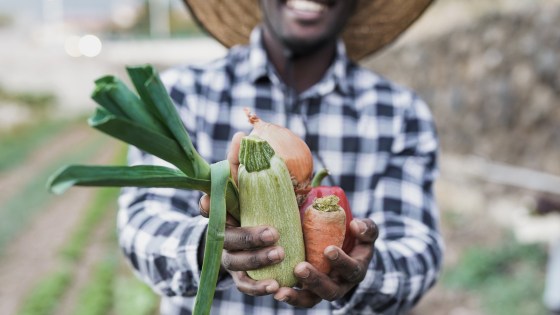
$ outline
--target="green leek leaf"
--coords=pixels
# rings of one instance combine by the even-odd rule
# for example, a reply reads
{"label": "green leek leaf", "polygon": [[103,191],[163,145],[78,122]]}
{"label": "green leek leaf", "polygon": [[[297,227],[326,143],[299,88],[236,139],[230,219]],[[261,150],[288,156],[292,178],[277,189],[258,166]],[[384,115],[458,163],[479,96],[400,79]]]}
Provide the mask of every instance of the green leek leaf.
{"label": "green leek leaf", "polygon": [[165,124],[168,122],[165,119],[160,113],[153,101],[149,96],[148,92],[145,88],[145,84],[153,75],[157,75],[155,69],[150,65],[141,65],[139,66],[127,66],[126,69],[129,76],[138,94],[148,110],[152,113],[152,115]]}
{"label": "green leek leaf", "polygon": [[193,174],[193,165],[185,157],[185,155],[175,140],[150,130],[136,123],[129,120],[114,116],[106,110],[102,108],[97,108],[96,113],[88,121],[91,126],[111,136],[127,143],[169,162],[174,165],[186,174]]}
{"label": "green leek leaf", "polygon": [[108,75],[100,78],[95,81],[96,86],[94,90],[91,95],[91,97],[94,101],[100,105],[112,114],[118,117],[129,118],[124,111],[120,108],[119,104],[117,104],[112,100],[107,92],[107,84],[111,81],[113,77]]}
{"label": "green leek leaf", "polygon": [[146,165],[132,166],[100,166],[70,165],[60,169],[50,177],[47,186],[52,193],[61,194],[72,186],[94,186],[117,187],[162,187],[183,189],[198,190],[210,193],[210,181],[206,180],[194,179],[186,176],[181,172],[177,170],[161,166]]}
{"label": "green leek leaf", "polygon": [[209,224],[207,230],[204,254],[203,264],[201,272],[200,283],[196,297],[193,313],[195,315],[204,315],[209,314],[214,296],[221,263],[221,258],[224,242],[224,238],[226,218],[226,191],[230,177],[230,168],[227,160],[215,163],[210,166],[211,172],[211,184]]}
{"label": "green leek leaf", "polygon": [[150,65],[139,67],[128,67],[127,69],[136,88],[143,101],[151,107],[153,106],[159,114],[158,117],[164,121],[177,142],[186,154],[186,158],[193,167],[192,172],[186,174],[193,177],[200,178],[208,178],[210,175],[210,169],[209,165],[198,153],[194,147],[176,108],[168,93],[160,79],[158,74]]}
{"label": "green leek leaf", "polygon": [[[120,80],[113,76],[105,76],[100,79],[96,80],[96,88],[91,97],[98,102],[102,106],[117,116],[127,118],[154,131],[167,136],[171,136],[169,130],[154,116],[136,94],[135,94]],[[124,116],[119,114],[124,112]]]}

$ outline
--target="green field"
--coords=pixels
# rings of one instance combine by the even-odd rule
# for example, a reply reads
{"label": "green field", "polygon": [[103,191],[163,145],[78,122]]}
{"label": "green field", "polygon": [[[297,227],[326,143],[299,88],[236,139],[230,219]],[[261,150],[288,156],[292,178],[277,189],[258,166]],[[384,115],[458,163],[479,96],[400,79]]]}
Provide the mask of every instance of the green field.
{"label": "green field", "polygon": [[[76,225],[69,229],[62,245],[51,250],[56,253],[50,262],[55,268],[39,275],[35,282],[23,296],[17,297],[23,301],[18,305],[16,313],[20,315],[39,315],[60,314],[63,307],[66,314],[157,314],[158,298],[148,287],[135,278],[121,256],[116,239],[115,227],[117,188],[91,188],[92,200],[89,204],[79,205],[81,217]],[[21,127],[16,130],[1,134],[0,141],[2,149],[0,153],[0,176],[8,176],[31,167],[35,167],[33,176],[29,181],[21,183],[17,192],[4,198],[4,202],[0,204],[0,251],[6,254],[20,251],[12,248],[25,234],[33,233],[40,237],[50,237],[41,231],[31,230],[37,218],[49,219],[52,208],[59,204],[63,198],[68,198],[68,193],[57,197],[46,191],[46,179],[58,168],[69,163],[91,163],[98,155],[109,147],[113,147],[109,164],[125,164],[126,147],[92,129],[88,131],[91,135],[87,137],[87,141],[66,148],[57,154],[56,158],[48,163],[37,163],[42,158],[35,155],[39,147],[44,148],[59,141],[64,141],[66,135],[86,126],[85,119],[78,121],[44,121]],[[94,260],[85,253],[93,246],[100,248],[101,255]],[[78,275],[85,266],[89,266],[85,273],[90,275],[85,279],[80,279],[78,284]],[[1,256],[0,265],[9,263],[8,256]],[[95,236],[97,230],[109,231],[102,237]],[[67,209],[74,212],[79,209]],[[129,298],[132,292],[135,298]],[[31,165],[33,162],[41,167]]]}

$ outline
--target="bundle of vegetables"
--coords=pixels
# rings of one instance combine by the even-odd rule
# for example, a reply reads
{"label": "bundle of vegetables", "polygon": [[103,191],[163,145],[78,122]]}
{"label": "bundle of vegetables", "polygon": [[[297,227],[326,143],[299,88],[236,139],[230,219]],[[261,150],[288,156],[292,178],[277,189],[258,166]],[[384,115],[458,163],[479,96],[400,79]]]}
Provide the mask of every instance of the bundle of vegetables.
{"label": "bundle of vegetables", "polygon": [[[285,248],[285,259],[279,264],[248,272],[255,279],[276,279],[281,286],[295,286],[297,281],[292,272],[296,264],[305,260],[305,249],[299,211],[312,191],[310,184],[313,168],[313,161],[310,150],[301,139],[285,128],[261,121],[256,115],[246,112],[254,128],[250,135],[245,137],[240,144],[238,179],[239,188],[232,178],[228,161],[222,161],[209,165],[196,151],[176,109],[157,73],[150,65],[127,67],[127,71],[138,95],[133,92],[121,81],[113,76],[105,76],[95,81],[96,86],[92,97],[100,106],[88,121],[90,126],[168,162],[177,168],[148,165],[126,166],[98,166],[72,165],[64,167],[51,176],[47,185],[53,193],[61,194],[72,186],[159,187],[199,190],[210,195],[210,211],[200,285],[195,302],[194,314],[209,314],[219,273],[225,230],[226,210],[244,226],[272,225],[279,231],[280,237],[278,244]],[[327,245],[323,241],[320,256]]]}

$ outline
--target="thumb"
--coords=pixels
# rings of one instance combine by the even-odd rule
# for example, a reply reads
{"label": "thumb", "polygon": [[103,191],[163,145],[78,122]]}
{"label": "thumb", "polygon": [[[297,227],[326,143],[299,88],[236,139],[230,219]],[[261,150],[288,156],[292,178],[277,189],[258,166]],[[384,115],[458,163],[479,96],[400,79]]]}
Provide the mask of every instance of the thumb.
{"label": "thumb", "polygon": [[229,163],[231,175],[237,185],[238,182],[237,176],[238,174],[238,168],[240,163],[239,160],[239,151],[241,140],[246,134],[242,132],[238,132],[234,134],[231,142],[229,152],[228,150],[227,159]]}

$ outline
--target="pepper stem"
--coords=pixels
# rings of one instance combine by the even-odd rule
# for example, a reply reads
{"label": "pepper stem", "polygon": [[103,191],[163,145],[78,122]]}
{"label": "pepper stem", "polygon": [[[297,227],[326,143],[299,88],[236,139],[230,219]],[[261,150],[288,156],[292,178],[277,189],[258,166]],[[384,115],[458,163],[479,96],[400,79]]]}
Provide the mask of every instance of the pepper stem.
{"label": "pepper stem", "polygon": [[250,135],[243,138],[240,145],[239,162],[243,164],[248,172],[254,172],[264,170],[270,168],[270,159],[275,155],[275,151],[273,149],[266,140],[254,135]]}
{"label": "pepper stem", "polygon": [[321,183],[324,178],[329,175],[329,171],[327,169],[323,168],[323,169],[316,173],[312,180],[311,186],[313,187],[317,187],[321,186]]}

